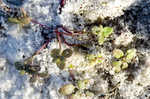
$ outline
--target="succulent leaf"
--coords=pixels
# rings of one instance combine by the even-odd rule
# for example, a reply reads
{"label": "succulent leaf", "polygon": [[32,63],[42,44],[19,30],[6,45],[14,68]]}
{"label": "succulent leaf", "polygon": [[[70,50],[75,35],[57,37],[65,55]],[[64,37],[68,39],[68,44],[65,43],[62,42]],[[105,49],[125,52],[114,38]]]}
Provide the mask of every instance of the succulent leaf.
{"label": "succulent leaf", "polygon": [[114,49],[113,52],[113,56],[118,59],[124,56],[124,54],[122,50],[118,49]]}
{"label": "succulent leaf", "polygon": [[66,58],[70,57],[72,55],[73,51],[70,49],[65,49],[62,53],[61,55]]}
{"label": "succulent leaf", "polygon": [[58,58],[56,57],[60,56],[60,49],[54,49],[51,51],[51,56],[54,58]]}
{"label": "succulent leaf", "polygon": [[120,72],[121,70],[122,61],[116,61],[112,62],[112,64],[114,68],[116,73]]}
{"label": "succulent leaf", "polygon": [[109,27],[104,27],[102,33],[105,38],[109,37],[113,32],[113,28]]}
{"label": "succulent leaf", "polygon": [[126,58],[125,58],[127,62],[131,62],[131,61],[136,55],[136,49],[132,48],[134,49],[131,49],[127,50],[126,54]]}

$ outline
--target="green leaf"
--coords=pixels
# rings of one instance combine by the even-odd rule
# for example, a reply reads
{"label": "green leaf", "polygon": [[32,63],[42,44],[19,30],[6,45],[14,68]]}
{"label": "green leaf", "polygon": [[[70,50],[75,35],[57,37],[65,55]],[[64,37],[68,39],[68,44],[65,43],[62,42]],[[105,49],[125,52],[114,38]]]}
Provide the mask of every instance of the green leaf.
{"label": "green leaf", "polygon": [[72,64],[71,64],[67,67],[70,69],[72,69],[76,67]]}
{"label": "green leaf", "polygon": [[113,28],[109,27],[104,27],[102,33],[104,37],[109,37],[113,32]]}
{"label": "green leaf", "polygon": [[90,92],[91,91],[86,91],[86,95],[90,97],[94,97],[94,93]]}
{"label": "green leaf", "polygon": [[15,62],[15,68],[18,70],[24,70],[24,64],[21,62]]}
{"label": "green leaf", "polygon": [[48,72],[41,72],[43,73],[38,73],[38,76],[44,78],[48,78],[50,75],[49,76]]}
{"label": "green leaf", "polygon": [[112,62],[112,64],[114,68],[116,73],[120,72],[121,70],[122,61],[116,61]]}
{"label": "green leaf", "polygon": [[90,61],[96,60],[95,59],[96,56],[92,54],[90,54],[85,57]]}
{"label": "green leaf", "polygon": [[56,58],[60,56],[60,49],[53,49],[51,52],[51,56],[54,58]]}
{"label": "green leaf", "polygon": [[73,95],[69,96],[69,99],[81,99],[81,96],[78,94],[71,94]]}
{"label": "green leaf", "polygon": [[113,56],[118,59],[124,56],[124,54],[122,50],[118,49],[114,49],[113,52]]}
{"label": "green leaf", "polygon": [[131,62],[131,61],[136,55],[136,49],[132,48],[132,49],[127,50],[126,54],[126,58],[125,58],[127,62]]}
{"label": "green leaf", "polygon": [[58,58],[56,61],[56,63],[59,68],[60,69],[64,69],[66,64],[65,65],[65,61]]}
{"label": "green leaf", "polygon": [[21,70],[20,73],[22,75],[24,75],[26,73],[25,70]]}
{"label": "green leaf", "polygon": [[109,27],[104,27],[104,29],[102,25],[98,26],[100,27],[94,26],[92,29],[92,33],[97,35],[98,37],[98,42],[101,46],[104,42],[106,40],[104,39],[110,36],[113,32],[113,28]]}
{"label": "green leaf", "polygon": [[65,49],[62,53],[61,55],[66,58],[70,57],[72,55],[73,51],[70,49]]}

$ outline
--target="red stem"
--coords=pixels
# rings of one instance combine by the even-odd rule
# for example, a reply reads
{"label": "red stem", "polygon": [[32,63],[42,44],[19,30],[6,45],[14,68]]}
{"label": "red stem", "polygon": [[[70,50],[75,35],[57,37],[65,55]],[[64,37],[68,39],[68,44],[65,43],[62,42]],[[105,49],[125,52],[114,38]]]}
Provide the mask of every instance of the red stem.
{"label": "red stem", "polygon": [[59,30],[57,28],[55,31],[59,44],[60,50],[61,48],[61,40],[60,35],[61,37],[61,32],[57,31]]}
{"label": "red stem", "polygon": [[35,55],[39,54],[41,51],[42,50],[48,45],[51,40],[50,38],[48,41],[47,39],[47,42],[43,44],[41,48],[35,53]]}
{"label": "red stem", "polygon": [[69,36],[73,36],[73,33],[69,31],[64,27],[63,26],[59,26],[56,28],[58,32],[59,27],[60,28],[64,31],[66,32],[60,32],[60,34],[68,35]]}
{"label": "red stem", "polygon": [[[79,46],[79,44],[71,44],[66,41],[63,35],[65,35],[73,37],[74,35],[78,35],[84,33],[80,31],[78,31],[80,32],[76,31],[73,33],[77,33],[79,34],[74,34],[71,32],[66,28],[61,25],[62,26],[57,26],[57,27],[54,31],[56,34],[59,44],[60,50],[61,48],[61,37],[63,41],[66,45],[71,46]],[[44,25],[40,23],[35,20],[31,19],[33,20],[30,21],[36,24],[39,24],[41,27],[49,29],[50,27],[46,25]],[[51,41],[49,40],[35,53],[38,54],[39,54],[41,50],[45,48],[47,46],[45,45],[49,45],[47,44]],[[58,30],[59,28],[63,30],[65,32],[59,32]]]}

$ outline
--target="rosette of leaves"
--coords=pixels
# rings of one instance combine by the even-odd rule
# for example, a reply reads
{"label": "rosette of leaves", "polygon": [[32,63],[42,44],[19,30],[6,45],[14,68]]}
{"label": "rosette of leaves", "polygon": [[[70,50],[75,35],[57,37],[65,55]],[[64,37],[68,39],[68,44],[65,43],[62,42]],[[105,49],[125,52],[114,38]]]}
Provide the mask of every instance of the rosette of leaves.
{"label": "rosette of leaves", "polygon": [[60,69],[64,69],[65,68],[65,64],[66,58],[69,58],[72,54],[73,53],[71,49],[66,49],[61,52],[61,50],[59,49],[54,49],[51,51],[51,55],[53,58],[53,62],[55,62]]}
{"label": "rosette of leaves", "polygon": [[101,46],[107,38],[113,33],[113,28],[109,27],[104,27],[100,25],[98,28],[98,26],[94,26],[92,29],[92,33],[98,36],[98,42]]}
{"label": "rosette of leaves", "polygon": [[118,61],[113,61],[112,64],[115,70],[115,72],[119,72],[124,69],[128,68],[128,64],[132,62],[132,61],[136,56],[136,49],[132,48],[133,49],[128,49],[124,55],[124,52],[120,49],[114,49],[113,51],[113,55],[116,59]]}
{"label": "rosette of leaves", "polygon": [[125,69],[128,68],[128,63],[121,60],[117,61],[113,61],[112,64],[114,68],[114,70],[116,73],[120,72],[120,71]]}

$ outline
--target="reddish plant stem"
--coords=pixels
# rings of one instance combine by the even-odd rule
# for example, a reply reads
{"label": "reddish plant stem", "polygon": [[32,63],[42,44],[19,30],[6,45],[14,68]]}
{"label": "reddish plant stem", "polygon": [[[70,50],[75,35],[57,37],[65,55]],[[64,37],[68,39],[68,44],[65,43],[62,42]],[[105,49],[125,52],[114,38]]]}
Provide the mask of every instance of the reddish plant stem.
{"label": "reddish plant stem", "polygon": [[[61,41],[60,37],[61,37],[64,43],[69,46],[78,46],[78,44],[71,44],[66,41],[63,35],[65,35],[73,37],[74,36],[72,32],[68,31],[65,27],[61,26],[60,25],[57,29],[56,27],[55,33],[57,34],[58,40],[59,41]],[[62,31],[66,31],[64,32],[59,32],[58,29],[60,28],[64,30]],[[61,42],[59,42],[60,46],[61,48]]]}
{"label": "reddish plant stem", "polygon": [[43,44],[41,48],[35,53],[35,55],[39,54],[41,51],[42,50],[48,45],[51,40],[50,38],[48,41],[47,39],[47,42]]}
{"label": "reddish plant stem", "polygon": [[[59,27],[58,25],[54,31],[55,34],[56,32],[57,41],[58,39],[60,50],[61,48],[61,38],[62,40],[66,45],[71,46],[77,46],[80,44],[71,44],[66,41],[63,35],[74,37],[72,36],[77,35],[84,33],[80,31],[78,32],[76,31],[74,32],[78,34],[74,34],[68,30],[68,29],[61,25]],[[51,40],[50,38],[46,43],[44,43],[40,49],[36,52],[36,55],[40,53],[40,51],[44,49],[48,44]],[[32,22],[39,25],[44,28],[50,29],[50,27],[46,25],[44,25],[35,20],[32,19],[31,22]],[[61,29],[65,32],[60,32],[57,30]]]}
{"label": "reddish plant stem", "polygon": [[58,32],[57,28],[55,31],[57,37],[57,41],[58,39],[60,50],[61,48],[61,40],[60,36],[61,36],[60,32]]}
{"label": "reddish plant stem", "polygon": [[73,33],[67,30],[65,27],[61,26],[59,27],[63,29],[63,31],[67,32],[65,33],[63,33],[63,34],[71,36],[72,34],[73,36]]}

